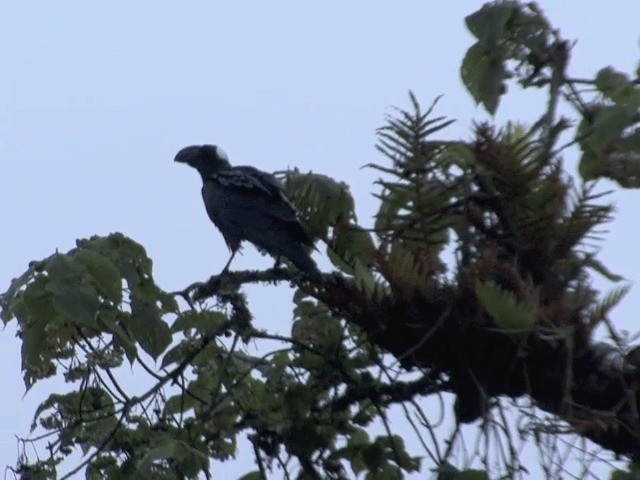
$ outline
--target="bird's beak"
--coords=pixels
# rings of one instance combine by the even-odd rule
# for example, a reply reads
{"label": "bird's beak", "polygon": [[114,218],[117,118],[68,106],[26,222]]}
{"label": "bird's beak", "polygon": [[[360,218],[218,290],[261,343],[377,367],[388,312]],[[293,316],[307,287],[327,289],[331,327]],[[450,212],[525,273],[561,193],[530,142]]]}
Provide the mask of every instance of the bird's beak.
{"label": "bird's beak", "polygon": [[191,165],[199,157],[200,153],[200,148],[197,146],[190,146],[182,149],[177,153],[174,159],[174,162],[185,163]]}

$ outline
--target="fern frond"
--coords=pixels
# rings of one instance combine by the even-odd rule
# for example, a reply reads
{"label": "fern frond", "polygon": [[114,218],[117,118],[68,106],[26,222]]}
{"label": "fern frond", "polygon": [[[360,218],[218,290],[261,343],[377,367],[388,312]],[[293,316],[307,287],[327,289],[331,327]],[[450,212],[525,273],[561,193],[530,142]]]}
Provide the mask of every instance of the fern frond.
{"label": "fern frond", "polygon": [[446,171],[453,166],[450,152],[445,156],[446,142],[429,142],[428,137],[453,122],[442,117],[430,118],[438,100],[437,98],[427,110],[423,111],[415,96],[410,92],[411,110],[397,110],[396,115],[387,117],[387,124],[378,130],[378,143],[376,147],[384,156],[392,161],[392,168],[371,164],[369,166],[387,175],[394,177],[392,181],[380,179],[377,183],[383,187],[381,192],[375,196],[381,200],[380,208],[376,217],[376,230],[383,244],[389,244],[396,238],[421,239],[439,249],[447,238],[445,232],[451,222],[443,220],[442,210],[452,201],[451,183]]}
{"label": "fern frond", "polygon": [[475,286],[475,290],[476,296],[483,307],[493,319],[495,323],[504,333],[511,334],[526,334],[530,332],[535,323],[535,316],[524,304],[520,303],[513,292],[504,289],[499,285],[492,282],[478,282]]}
{"label": "fern frond", "polygon": [[302,173],[295,169],[283,173],[285,187],[288,197],[295,204],[312,235],[317,238],[326,238],[330,227],[334,226],[338,218],[355,219],[355,207],[353,198],[347,185],[324,175],[311,172]]}
{"label": "fern frond", "polygon": [[[450,125],[455,120],[448,120],[444,117],[429,118],[433,111],[440,97],[433,102],[426,112],[422,112],[421,107],[414,94],[409,93],[413,109],[412,111],[397,109],[395,117],[390,115],[386,117],[387,124],[377,130],[378,142],[376,149],[393,162],[394,167],[404,170],[424,166],[429,160],[424,154],[422,146],[428,137]],[[373,168],[378,167],[373,164]]]}
{"label": "fern frond", "polygon": [[632,286],[630,283],[616,288],[607,293],[599,303],[594,306],[589,316],[589,324],[594,326],[601,321],[605,320],[612,309],[617,306],[630,290]]}
{"label": "fern frond", "polygon": [[557,227],[556,242],[554,252],[556,256],[561,257],[565,256],[569,250],[582,243],[588,238],[588,234],[594,230],[597,226],[602,225],[611,221],[614,208],[608,204],[596,204],[595,201],[609,194],[609,192],[594,193],[595,184],[583,185],[580,190],[573,189],[572,192],[571,206],[568,213],[562,218]]}

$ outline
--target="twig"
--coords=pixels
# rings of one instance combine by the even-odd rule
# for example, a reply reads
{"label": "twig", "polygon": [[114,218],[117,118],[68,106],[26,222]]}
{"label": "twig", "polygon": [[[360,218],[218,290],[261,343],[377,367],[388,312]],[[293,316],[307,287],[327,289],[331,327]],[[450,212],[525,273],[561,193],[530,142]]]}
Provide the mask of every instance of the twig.
{"label": "twig", "polygon": [[104,448],[113,438],[116,432],[120,427],[123,422],[125,417],[128,413],[135,403],[127,403],[123,409],[119,418],[116,424],[96,449],[90,456],[75,468],[59,479],[61,480],[65,480],[73,476],[85,467],[96,457],[102,452]]}
{"label": "twig", "polygon": [[259,449],[255,442],[252,442],[255,456],[258,466],[261,477],[262,480],[267,480],[267,475],[265,469]]}

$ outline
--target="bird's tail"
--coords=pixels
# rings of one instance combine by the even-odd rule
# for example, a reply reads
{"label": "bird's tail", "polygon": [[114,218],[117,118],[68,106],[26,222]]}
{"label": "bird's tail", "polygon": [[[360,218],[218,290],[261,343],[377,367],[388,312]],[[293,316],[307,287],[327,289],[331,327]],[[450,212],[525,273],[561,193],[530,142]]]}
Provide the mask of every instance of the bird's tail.
{"label": "bird's tail", "polygon": [[307,252],[300,246],[294,251],[290,251],[286,256],[298,269],[311,277],[315,278],[320,277],[321,273],[317,266],[315,262]]}
{"label": "bird's tail", "polygon": [[317,278],[321,276],[321,273],[316,264],[304,246],[296,241],[291,241],[291,239],[285,239],[279,238],[280,242],[274,241],[269,246],[263,245],[271,254],[277,257],[282,257],[288,259],[297,268],[302,272],[313,278]]}
{"label": "bird's tail", "polygon": [[276,258],[280,257],[288,259],[292,263],[302,272],[313,278],[317,278],[321,276],[320,271],[304,245],[290,235],[288,231],[278,230],[273,230],[270,235],[263,234],[257,235],[253,235],[254,231],[249,233],[253,234],[246,239],[250,241],[259,248],[264,250]]}

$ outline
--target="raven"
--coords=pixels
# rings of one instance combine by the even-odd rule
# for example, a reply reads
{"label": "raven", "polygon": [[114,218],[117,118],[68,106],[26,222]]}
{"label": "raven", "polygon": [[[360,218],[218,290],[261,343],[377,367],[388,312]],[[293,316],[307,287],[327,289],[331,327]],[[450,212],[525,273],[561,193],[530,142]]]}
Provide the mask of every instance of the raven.
{"label": "raven", "polygon": [[240,166],[232,167],[225,152],[220,147],[213,145],[195,145],[183,148],[176,155],[174,161],[184,163],[198,170],[203,182],[202,195],[208,216],[220,231],[231,253],[229,260],[223,269],[223,273],[227,271],[243,240],[247,240],[278,259],[282,257],[288,258],[299,270],[311,276],[317,277],[321,272],[304,247],[314,247],[313,240],[299,222],[297,210],[284,194],[282,185],[278,179],[272,175],[250,166]]}

